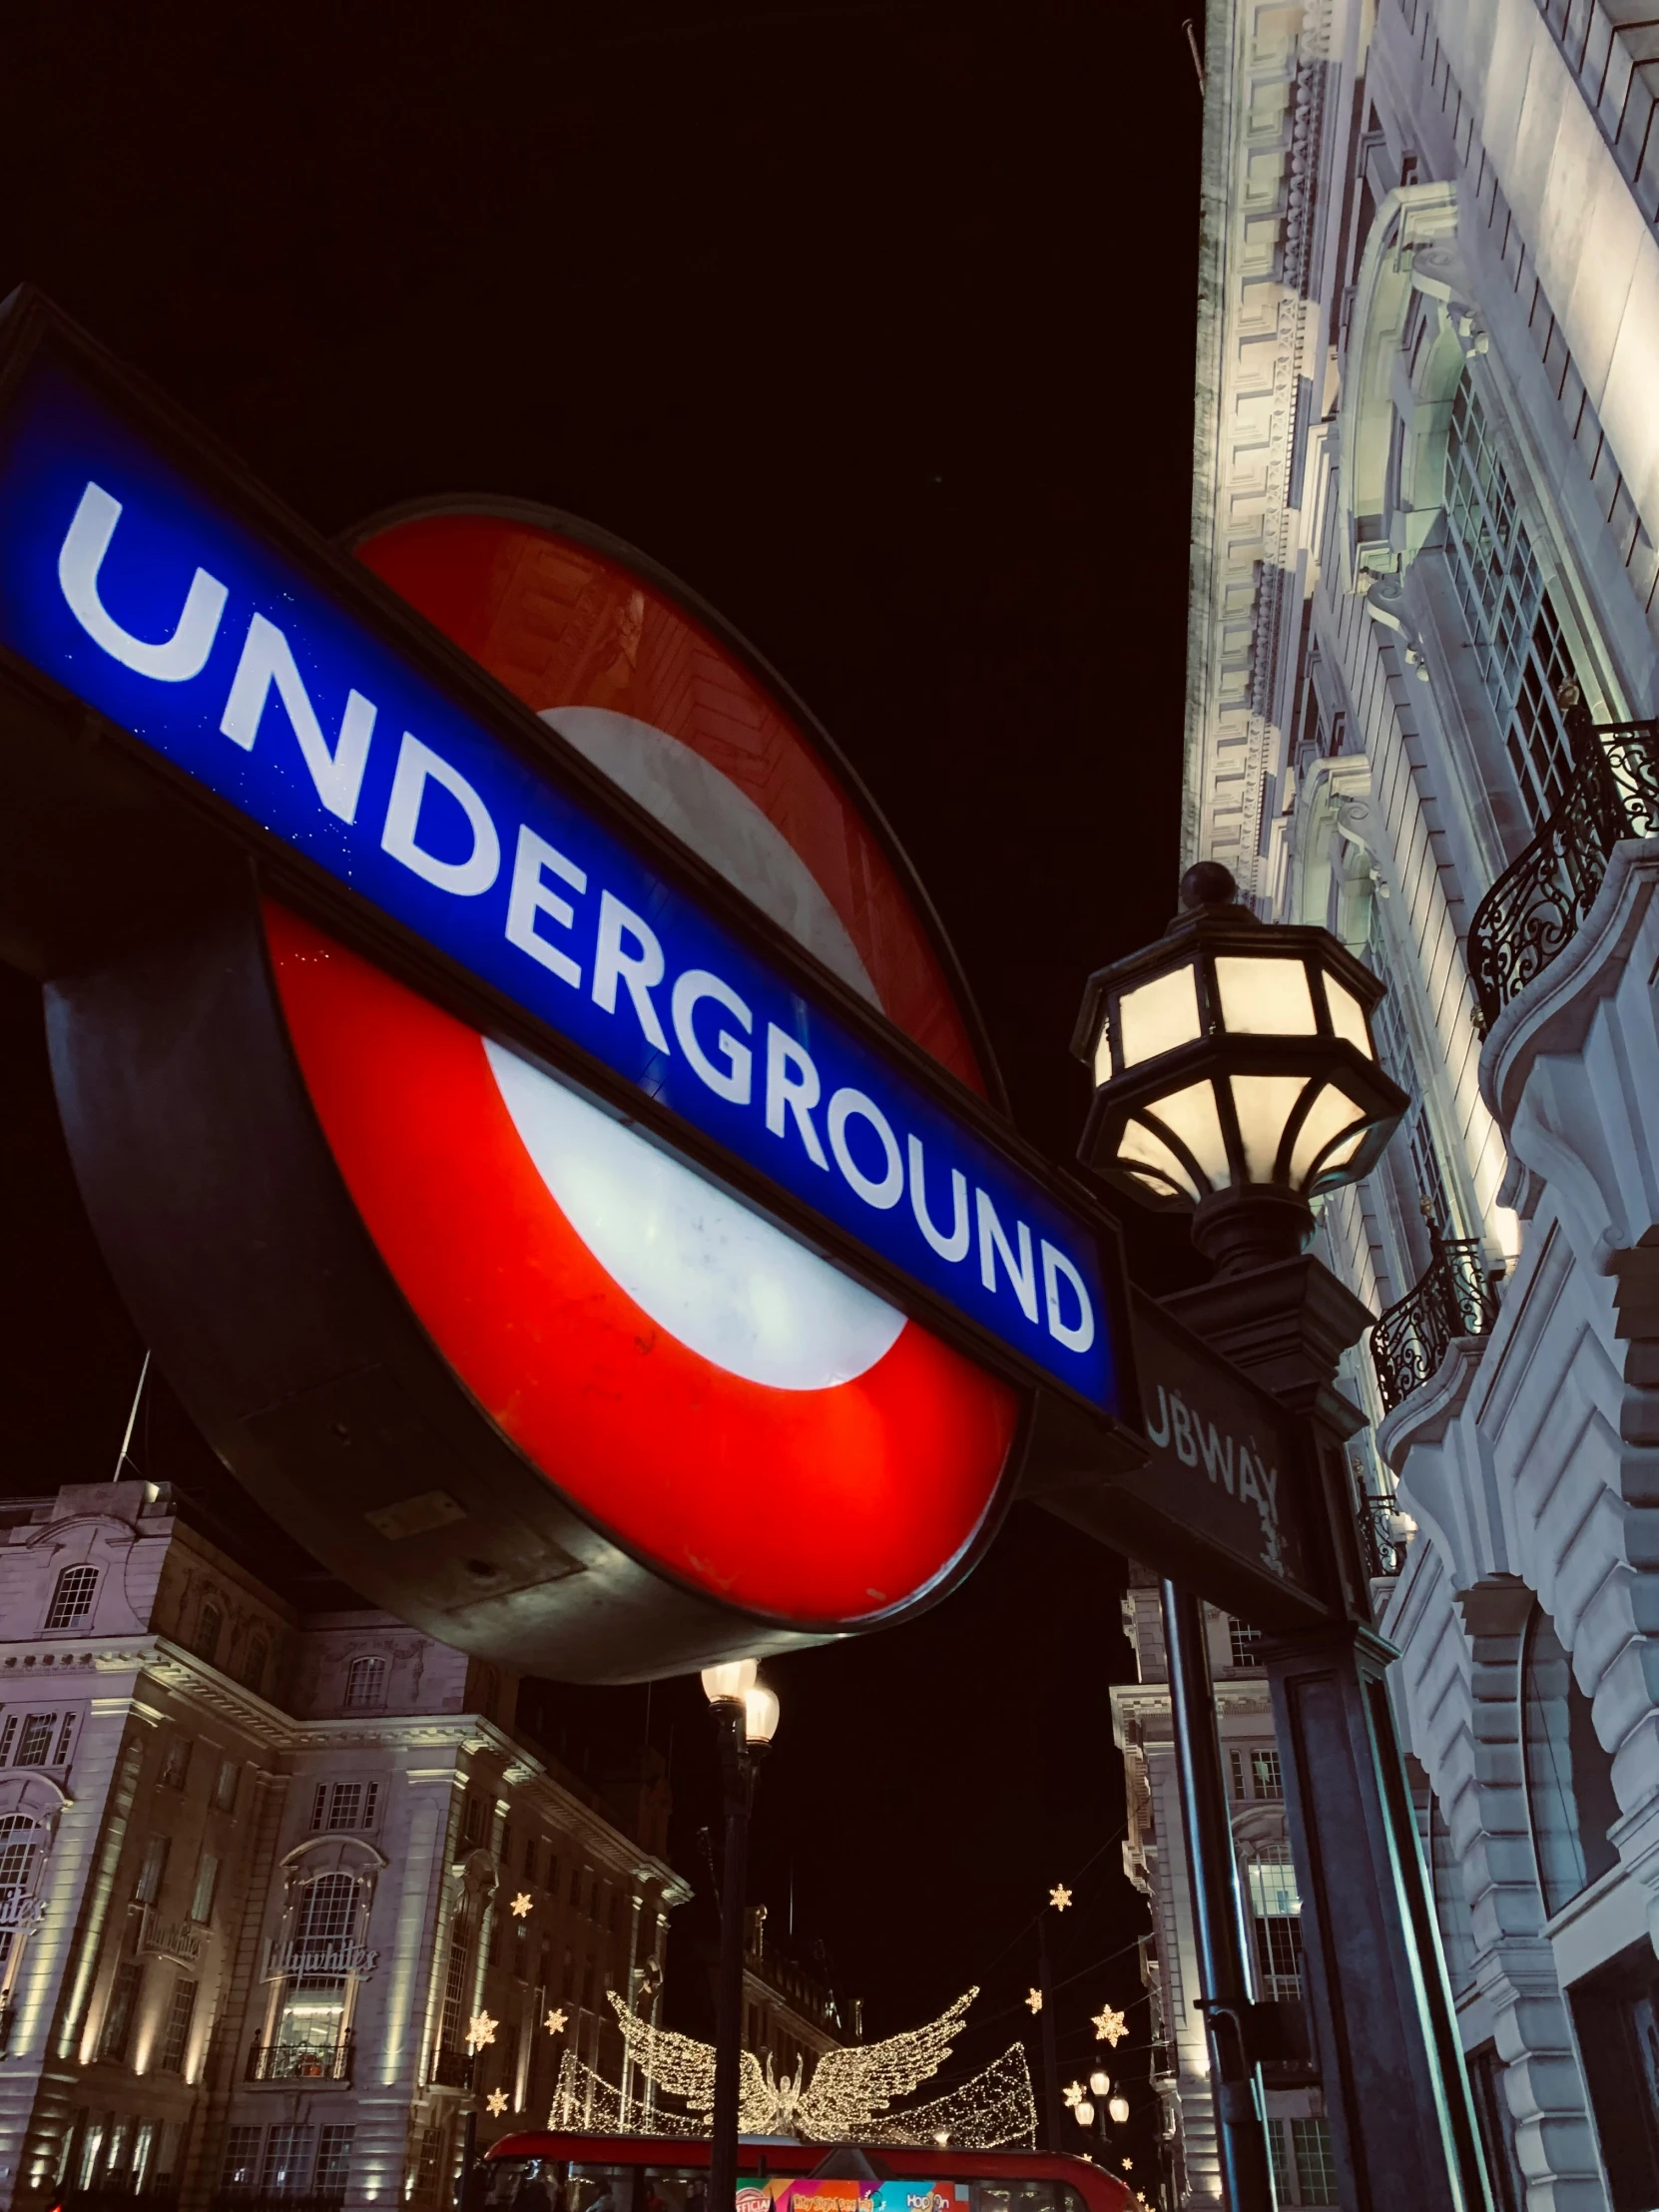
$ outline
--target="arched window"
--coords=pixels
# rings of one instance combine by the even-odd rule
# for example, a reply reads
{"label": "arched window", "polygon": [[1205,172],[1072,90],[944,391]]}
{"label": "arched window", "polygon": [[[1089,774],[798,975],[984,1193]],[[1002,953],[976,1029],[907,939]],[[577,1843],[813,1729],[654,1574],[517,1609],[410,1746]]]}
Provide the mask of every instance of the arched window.
{"label": "arched window", "polygon": [[90,1614],[98,1577],[98,1569],[88,1564],[65,1567],[58,1575],[45,1626],[47,1632],[71,1628],[86,1620]]}
{"label": "arched window", "polygon": [[1522,1667],[1522,1730],[1527,1797],[1537,1866],[1546,1914],[1552,1916],[1617,1864],[1617,1854],[1607,1835],[1619,1812],[1612,1781],[1611,1762],[1595,1731],[1590,1704],[1573,1677],[1571,1663],[1547,1614],[1536,1612],[1528,1631]]}
{"label": "arched window", "polygon": [[203,1603],[198,1614],[195,1636],[191,1647],[199,1657],[211,1664],[216,1662],[223,1629],[223,1615],[217,1604],[210,1600]]}
{"label": "arched window", "polygon": [[250,1640],[245,1652],[241,1674],[242,1683],[257,1694],[263,1693],[269,1658],[268,1640],[262,1635],[255,1635]]}
{"label": "arched window", "polygon": [[358,1888],[356,1880],[349,1873],[333,1872],[319,1877],[305,1888],[300,1915],[299,1940],[306,1945],[345,1938],[350,1935]]}
{"label": "arched window", "polygon": [[352,1660],[348,1666],[345,1691],[345,1707],[349,1710],[376,1710],[385,1706],[387,1663],[383,1656],[362,1656]]}
{"label": "arched window", "polygon": [[38,1837],[37,1823],[28,1815],[14,1814],[0,1819],[0,1897],[19,1894],[28,1888]]}

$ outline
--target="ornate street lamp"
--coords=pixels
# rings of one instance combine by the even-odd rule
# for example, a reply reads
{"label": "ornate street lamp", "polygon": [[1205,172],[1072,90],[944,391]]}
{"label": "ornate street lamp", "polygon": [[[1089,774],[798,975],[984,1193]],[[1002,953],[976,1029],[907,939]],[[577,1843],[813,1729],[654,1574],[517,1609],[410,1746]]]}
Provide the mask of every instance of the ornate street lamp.
{"label": "ornate street lamp", "polygon": [[1200,862],[1181,881],[1182,911],[1160,940],[1090,977],[1072,1048],[1092,1070],[1096,1088],[1079,1155],[1102,1176],[1149,1207],[1191,1211],[1193,1241],[1224,1275],[1295,1255],[1312,1229],[1311,1198],[1371,1171],[1409,1100],[1379,1066],[1370,1020],[1384,986],[1325,928],[1264,924],[1237,899],[1235,880],[1219,862]]}
{"label": "ornate street lamp", "polygon": [[776,1733],[782,1711],[776,1691],[758,1680],[758,1663],[747,1659],[704,1669],[701,1680],[712,1709],[720,1752],[724,1796],[725,1832],[719,1978],[717,1992],[716,2095],[710,2158],[710,2212],[735,2212],[740,2092],[744,1914],[746,1900],[748,1833],[758,1769]]}

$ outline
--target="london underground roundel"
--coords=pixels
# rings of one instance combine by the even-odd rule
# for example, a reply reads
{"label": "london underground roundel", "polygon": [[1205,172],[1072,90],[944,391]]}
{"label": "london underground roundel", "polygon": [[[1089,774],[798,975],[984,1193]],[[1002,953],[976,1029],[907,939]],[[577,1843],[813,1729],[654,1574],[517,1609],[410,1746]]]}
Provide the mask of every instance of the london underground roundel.
{"label": "london underground roundel", "polygon": [[[437,1352],[497,1428],[574,1511],[646,1569],[755,1622],[820,1635],[888,1618],[945,1584],[987,1528],[1015,1432],[1018,1400],[1003,1382],[580,1091],[458,1020],[269,900],[263,922],[287,1036],[329,1152],[380,1259]],[[966,1083],[984,1088],[968,1027],[918,903],[847,781],[778,687],[679,594],[637,564],[540,515],[445,512],[398,520],[365,536],[359,557],[813,954]],[[745,1048],[722,1035],[715,1056]]]}

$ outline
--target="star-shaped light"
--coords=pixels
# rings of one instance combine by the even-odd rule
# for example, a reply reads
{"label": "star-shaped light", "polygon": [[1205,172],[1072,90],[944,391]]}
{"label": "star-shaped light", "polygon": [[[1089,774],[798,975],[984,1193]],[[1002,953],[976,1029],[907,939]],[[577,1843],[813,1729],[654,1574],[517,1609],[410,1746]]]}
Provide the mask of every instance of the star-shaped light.
{"label": "star-shaped light", "polygon": [[470,2017],[466,2040],[468,2051],[475,2053],[483,2047],[494,2042],[498,2022],[484,2009]]}
{"label": "star-shaped light", "polygon": [[1030,1988],[1024,2001],[1034,2016],[1041,2011],[1043,2004],[1043,1996],[1040,1988]]}
{"label": "star-shaped light", "polygon": [[1115,2050],[1116,2044],[1128,2033],[1123,2012],[1113,2009],[1108,2003],[1100,2014],[1092,2016],[1097,2040],[1106,2040]]}
{"label": "star-shaped light", "polygon": [[549,2034],[556,2034],[563,2030],[567,2023],[567,2013],[564,2008],[556,2008],[550,2010],[546,2016],[545,2025]]}
{"label": "star-shaped light", "polygon": [[532,1900],[528,1893],[520,1892],[511,1900],[510,1911],[514,1916],[521,1919],[529,1915],[532,1910]]}
{"label": "star-shaped light", "polygon": [[1133,2160],[1129,2157],[1124,2157],[1121,2161],[1122,2170],[1127,2171],[1133,2170]]}
{"label": "star-shaped light", "polygon": [[1075,2081],[1065,2087],[1063,2091],[1063,2097],[1066,2107],[1075,2108],[1083,2098],[1083,2088],[1081,2083]]}
{"label": "star-shaped light", "polygon": [[506,2112],[508,2100],[504,2091],[497,2089],[489,2093],[485,2100],[487,2109],[491,2116],[500,2117]]}
{"label": "star-shaped light", "polygon": [[1072,1900],[1072,1891],[1062,1884],[1052,1888],[1049,1894],[1049,1906],[1057,1912],[1062,1912],[1070,1907]]}

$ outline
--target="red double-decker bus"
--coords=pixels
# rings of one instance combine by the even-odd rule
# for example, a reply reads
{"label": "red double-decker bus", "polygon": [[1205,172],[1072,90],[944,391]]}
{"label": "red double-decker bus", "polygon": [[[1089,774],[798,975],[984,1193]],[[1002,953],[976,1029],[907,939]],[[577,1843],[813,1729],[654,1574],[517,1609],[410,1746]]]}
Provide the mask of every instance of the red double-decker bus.
{"label": "red double-decker bus", "polygon": [[[738,2212],[1139,2212],[1125,2183],[1082,2158],[1032,2151],[856,2146],[869,2173],[853,2177],[845,2147],[759,2140],[739,2144]],[[467,2191],[471,2212],[708,2212],[709,2142],[700,2140],[529,2131],[501,2137],[486,2151],[477,2187]],[[820,2173],[825,2165],[842,2167],[842,2173]]]}

